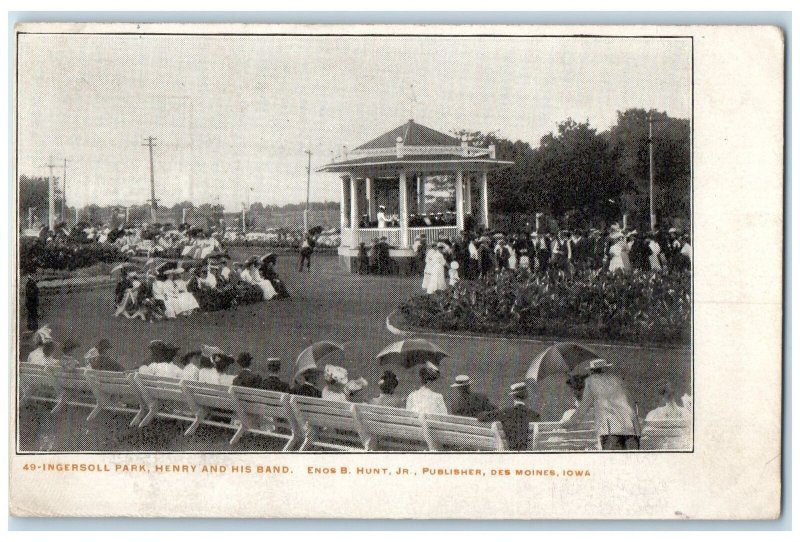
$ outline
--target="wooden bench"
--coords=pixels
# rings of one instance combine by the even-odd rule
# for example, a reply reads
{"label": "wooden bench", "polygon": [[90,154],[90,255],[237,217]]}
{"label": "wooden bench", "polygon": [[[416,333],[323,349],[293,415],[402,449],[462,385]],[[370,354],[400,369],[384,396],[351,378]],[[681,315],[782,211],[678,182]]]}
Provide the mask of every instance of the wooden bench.
{"label": "wooden bench", "polygon": [[147,407],[133,381],[134,376],[132,372],[123,372],[87,369],[85,374],[93,390],[96,400],[96,405],[86,420],[93,420],[103,411],[134,413],[136,414],[129,424],[130,428],[137,426],[145,415]]}
{"label": "wooden bench", "polygon": [[96,401],[92,387],[85,375],[86,368],[79,368],[70,370],[66,370],[59,366],[52,366],[47,369],[52,372],[55,385],[59,393],[58,400],[52,411],[53,414],[58,414],[64,410],[67,406],[75,406],[93,408],[96,406]]}
{"label": "wooden bench", "polygon": [[670,419],[649,420],[645,422],[642,428],[640,443],[641,449],[646,450],[691,450],[692,421],[691,418],[668,418]]}
{"label": "wooden bench", "polygon": [[302,430],[293,413],[288,394],[277,392],[237,386],[229,386],[229,393],[233,400],[238,419],[241,425],[229,443],[236,444],[246,432],[287,440],[286,444],[282,451],[292,450],[300,444],[304,438]]}
{"label": "wooden bench", "polygon": [[184,396],[190,409],[194,414],[195,418],[189,428],[183,434],[187,436],[193,435],[201,424],[216,427],[237,430],[235,398],[229,393],[229,386],[223,385],[203,383],[189,380],[183,380],[179,384],[183,391]]}
{"label": "wooden bench", "polygon": [[57,404],[59,397],[59,391],[56,385],[52,371],[49,370],[48,366],[24,362],[19,362],[19,394],[21,403],[25,403],[29,401],[33,401]]}
{"label": "wooden bench", "polygon": [[592,421],[584,421],[575,428],[563,429],[560,422],[534,422],[530,424],[529,441],[528,449],[536,451],[593,451],[601,449],[600,441]]}
{"label": "wooden bench", "polygon": [[356,404],[355,408],[363,433],[367,437],[363,441],[364,448],[370,450],[410,451],[419,450],[429,450],[435,447],[432,437],[427,430],[424,422],[418,413],[399,408],[384,406],[364,404]]}
{"label": "wooden bench", "polygon": [[314,447],[344,451],[367,450],[366,443],[369,437],[362,427],[356,415],[357,405],[353,403],[326,400],[302,396],[292,396],[289,401],[294,417],[302,432],[303,440],[299,450],[302,451]]}
{"label": "wooden bench", "polygon": [[500,422],[481,422],[474,418],[451,415],[425,414],[422,419],[430,432],[433,443],[431,450],[442,451],[501,451],[509,448]]}
{"label": "wooden bench", "polygon": [[138,427],[144,427],[150,423],[156,415],[160,417],[184,421],[193,423],[197,417],[190,407],[179,379],[146,375],[136,372],[133,376],[133,382],[147,408],[147,412],[140,422]]}

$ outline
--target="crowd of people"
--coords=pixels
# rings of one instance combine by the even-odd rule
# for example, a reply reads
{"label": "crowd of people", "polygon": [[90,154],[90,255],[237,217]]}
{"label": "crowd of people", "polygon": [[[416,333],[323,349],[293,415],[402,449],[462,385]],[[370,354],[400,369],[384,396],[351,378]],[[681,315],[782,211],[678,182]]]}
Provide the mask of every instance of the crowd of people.
{"label": "crowd of people", "polygon": [[197,260],[164,261],[141,270],[123,265],[120,278],[115,289],[116,316],[146,320],[174,319],[181,316],[187,316],[198,310],[205,312],[229,309],[241,305],[272,299],[289,297],[289,292],[275,270],[277,257],[274,253],[251,257],[243,262],[231,262],[226,253],[212,252]]}
{"label": "crowd of people", "polygon": [[447,239],[430,242],[423,233],[414,241],[415,269],[423,274],[422,288],[429,293],[451,286],[461,278],[476,279],[510,270],[522,270],[527,272],[567,277],[586,271],[601,271],[627,274],[636,271],[658,272],[691,270],[692,252],[689,235],[674,228],[653,231],[643,235],[636,230],[626,230],[613,223],[607,230],[593,229],[560,230],[556,235],[534,231],[530,233],[520,232],[509,234],[501,232],[466,232],[453,242]]}
{"label": "crowd of people", "polygon": [[[399,379],[394,371],[385,369],[378,382],[379,395],[368,397],[368,381],[362,377],[351,378],[346,367],[330,364],[320,368],[312,364],[297,371],[291,383],[283,379],[281,358],[266,359],[266,375],[255,371],[251,353],[243,352],[234,357],[215,346],[205,345],[180,355],[178,347],[159,340],[149,342],[149,354],[135,370],[144,375],[194,381],[211,384],[240,386],[336,401],[357,402],[400,408],[427,414],[449,414],[474,418],[485,422],[500,421],[511,450],[525,450],[528,446],[530,422],[540,421],[540,415],[528,405],[528,383],[516,381],[507,391],[507,405],[495,405],[486,395],[473,391],[470,375],[458,375],[449,386],[453,391],[448,401],[435,387],[442,373],[438,364],[428,361],[417,366],[418,387],[406,396],[398,393]],[[580,365],[567,375],[566,383],[574,393],[575,408],[565,411],[560,423],[565,430],[576,427],[584,421],[592,421],[604,450],[639,450],[643,423],[661,420],[692,420],[691,396],[685,394],[678,404],[673,386],[667,382],[658,385],[661,403],[643,418],[631,401],[623,379],[610,371],[614,364],[602,359],[594,359]],[[70,339],[63,341],[61,357],[56,355],[57,345],[49,327],[44,326],[33,334],[27,363],[60,367],[66,370],[85,368],[115,371],[125,370],[112,354],[110,341],[102,339],[80,359],[74,353],[80,345]],[[691,433],[671,431],[664,446],[686,449],[691,443]]]}

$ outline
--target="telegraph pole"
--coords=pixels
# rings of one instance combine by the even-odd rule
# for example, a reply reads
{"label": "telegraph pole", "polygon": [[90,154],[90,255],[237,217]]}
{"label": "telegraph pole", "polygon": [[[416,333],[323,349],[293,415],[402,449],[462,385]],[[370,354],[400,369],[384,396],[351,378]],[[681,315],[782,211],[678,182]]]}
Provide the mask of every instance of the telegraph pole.
{"label": "telegraph pole", "polygon": [[68,218],[67,214],[66,201],[66,176],[67,160],[68,159],[64,158],[63,172],[62,183],[62,218],[61,216],[62,221],[66,223]]}
{"label": "telegraph pole", "polygon": [[650,222],[651,231],[654,231],[656,227],[656,219],[654,199],[654,161],[653,156],[654,152],[653,145],[653,119],[652,114],[650,111],[647,118],[648,122],[648,136],[649,158],[649,200]]}
{"label": "telegraph pole", "polygon": [[307,150],[304,152],[308,155],[307,178],[307,192],[306,207],[304,213],[304,231],[306,234],[309,230],[309,219],[310,197],[311,168],[311,158],[312,154],[311,150]]}
{"label": "telegraph pole", "polygon": [[49,165],[44,166],[50,169],[50,175],[48,181],[48,227],[50,231],[54,231],[55,221],[55,185],[54,168],[58,166],[52,163],[52,158]]}
{"label": "telegraph pole", "polygon": [[153,148],[156,144],[155,142],[156,138],[149,136],[142,145],[149,147],[150,166],[151,188],[151,223],[156,223],[157,201],[158,201],[155,196],[154,169],[153,160]]}

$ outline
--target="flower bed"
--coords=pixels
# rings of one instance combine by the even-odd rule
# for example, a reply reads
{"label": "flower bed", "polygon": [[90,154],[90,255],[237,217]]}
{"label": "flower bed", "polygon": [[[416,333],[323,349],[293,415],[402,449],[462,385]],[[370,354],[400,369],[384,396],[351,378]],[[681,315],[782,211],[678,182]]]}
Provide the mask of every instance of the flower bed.
{"label": "flower bed", "polygon": [[462,331],[603,340],[611,340],[638,343],[689,344],[691,332],[691,275],[687,272],[667,274],[638,273],[629,275],[588,272],[571,279],[534,275],[522,272],[505,274],[482,281],[461,281],[452,288],[413,298],[400,306],[400,312],[407,323],[413,326],[444,331]]}
{"label": "flower bed", "polygon": [[94,266],[98,264],[109,264],[123,259],[118,247],[108,243],[89,243],[83,244],[75,242],[52,242],[45,244],[37,239],[24,239],[20,242],[19,251],[20,269],[24,272],[39,269],[62,271],[69,271]]}

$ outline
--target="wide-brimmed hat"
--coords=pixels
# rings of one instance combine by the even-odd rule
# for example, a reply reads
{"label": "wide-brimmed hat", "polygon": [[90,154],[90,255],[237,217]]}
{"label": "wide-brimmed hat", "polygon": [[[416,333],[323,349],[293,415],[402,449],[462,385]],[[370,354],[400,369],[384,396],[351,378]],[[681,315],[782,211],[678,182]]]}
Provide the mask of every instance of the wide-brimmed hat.
{"label": "wide-brimmed hat", "polygon": [[270,260],[274,262],[277,260],[277,255],[273,253],[268,253],[261,257],[261,262],[266,263],[270,261]]}
{"label": "wide-brimmed hat", "polygon": [[38,346],[44,344],[53,342],[52,334],[52,330],[50,329],[49,325],[45,324],[32,334],[32,342],[34,346]]}
{"label": "wide-brimmed hat", "polygon": [[471,378],[467,375],[457,375],[454,382],[450,387],[452,388],[465,387],[471,385]]}
{"label": "wide-brimmed hat", "polygon": [[213,356],[218,355],[224,355],[224,352],[220,348],[203,344],[201,347],[201,355],[209,359],[213,359]]}
{"label": "wide-brimmed hat", "polygon": [[324,378],[327,382],[345,385],[349,382],[347,370],[343,367],[332,365],[326,365],[324,371]]}

